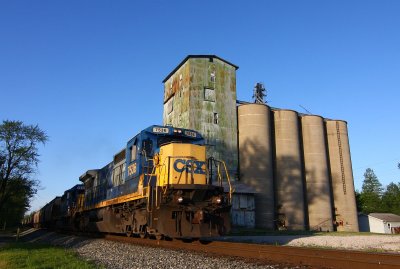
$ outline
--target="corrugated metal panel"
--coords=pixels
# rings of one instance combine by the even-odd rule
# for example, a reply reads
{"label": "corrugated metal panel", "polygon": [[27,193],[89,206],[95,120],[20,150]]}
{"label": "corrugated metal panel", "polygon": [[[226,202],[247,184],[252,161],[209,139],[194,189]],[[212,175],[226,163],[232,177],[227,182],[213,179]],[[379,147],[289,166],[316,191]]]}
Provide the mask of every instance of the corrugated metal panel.
{"label": "corrugated metal panel", "polygon": [[254,198],[254,194],[238,193],[234,193],[232,197],[232,205],[231,216],[232,226],[254,228],[255,224]]}
{"label": "corrugated metal panel", "polygon": [[248,195],[247,198],[248,198],[247,201],[247,209],[250,210],[255,210],[255,200],[253,195]]}
{"label": "corrugated metal panel", "polygon": [[245,226],[248,228],[254,228],[255,226],[255,212],[253,211],[245,211],[245,216],[244,218],[245,222]]}
{"label": "corrugated metal panel", "polygon": [[241,210],[242,209],[246,209],[248,208],[247,197],[248,199],[247,195],[242,194],[244,195],[239,195],[239,198],[240,202],[239,202]]}
{"label": "corrugated metal panel", "polygon": [[245,224],[244,211],[237,210],[233,210],[235,211],[232,211],[232,219],[233,223],[232,224],[236,226],[245,226]]}
{"label": "corrugated metal panel", "polygon": [[239,199],[238,195],[235,195],[235,193],[232,197],[232,209],[236,210],[239,209],[240,209],[239,203]]}

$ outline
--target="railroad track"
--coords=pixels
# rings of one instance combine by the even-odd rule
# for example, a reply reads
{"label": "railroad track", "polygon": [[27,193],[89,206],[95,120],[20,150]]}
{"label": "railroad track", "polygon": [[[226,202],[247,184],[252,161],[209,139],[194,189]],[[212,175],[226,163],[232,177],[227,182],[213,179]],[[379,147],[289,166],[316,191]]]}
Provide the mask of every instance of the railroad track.
{"label": "railroad track", "polygon": [[375,253],[356,251],[326,249],[306,248],[283,246],[276,246],[256,244],[225,242],[218,241],[202,242],[196,241],[188,243],[178,240],[167,241],[163,240],[141,239],[140,238],[124,237],[113,235],[105,235],[104,238],[108,240],[148,246],[172,249],[186,250],[216,255],[220,255],[245,259],[254,262],[269,264],[274,263],[298,265],[308,266],[312,268],[332,268],[371,269],[396,269],[400,268],[400,255],[387,253]]}

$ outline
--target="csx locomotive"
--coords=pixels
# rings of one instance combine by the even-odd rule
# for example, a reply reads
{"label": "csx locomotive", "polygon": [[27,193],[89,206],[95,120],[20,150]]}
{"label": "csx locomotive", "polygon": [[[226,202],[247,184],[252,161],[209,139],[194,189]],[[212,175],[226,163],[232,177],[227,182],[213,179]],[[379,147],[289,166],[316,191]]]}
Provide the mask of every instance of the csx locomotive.
{"label": "csx locomotive", "polygon": [[[87,170],[79,179],[82,183],[65,192],[62,197],[57,197],[34,215],[33,219],[35,227],[41,227],[63,229],[70,229],[80,231],[94,231],[112,233],[123,233],[128,236],[135,235],[142,237],[151,236],[158,238],[164,237],[175,238],[200,238],[224,234],[230,230],[230,213],[232,189],[224,162],[216,160],[212,158],[206,159],[206,148],[204,139],[198,132],[190,130],[168,126],[154,126],[145,129],[128,141],[126,147],[114,156],[113,161],[100,169]],[[227,186],[225,192],[223,186]]]}

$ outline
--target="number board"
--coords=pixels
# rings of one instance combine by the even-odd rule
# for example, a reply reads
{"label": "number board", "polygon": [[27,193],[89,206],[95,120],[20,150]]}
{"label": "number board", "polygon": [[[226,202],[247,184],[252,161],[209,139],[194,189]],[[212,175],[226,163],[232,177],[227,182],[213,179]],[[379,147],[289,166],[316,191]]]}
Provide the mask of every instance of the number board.
{"label": "number board", "polygon": [[169,129],[167,128],[157,127],[153,127],[153,132],[156,133],[162,133],[167,134],[169,133]]}
{"label": "number board", "polygon": [[196,138],[196,133],[191,131],[185,131],[185,133],[184,131],[185,135]]}
{"label": "number board", "polygon": [[130,176],[136,173],[137,169],[137,165],[138,164],[134,163],[128,166],[128,176]]}

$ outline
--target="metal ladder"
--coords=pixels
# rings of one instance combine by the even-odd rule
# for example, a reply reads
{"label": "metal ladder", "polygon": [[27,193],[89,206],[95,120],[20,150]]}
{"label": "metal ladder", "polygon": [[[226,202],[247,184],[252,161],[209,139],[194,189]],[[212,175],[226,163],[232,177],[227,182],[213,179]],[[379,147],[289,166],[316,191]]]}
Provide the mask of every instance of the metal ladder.
{"label": "metal ladder", "polygon": [[344,194],[346,194],[346,183],[344,167],[343,160],[342,144],[341,139],[340,131],[340,127],[338,122],[336,122],[336,126],[338,142],[339,153],[340,163],[341,173],[341,177],[342,181],[343,189]]}

